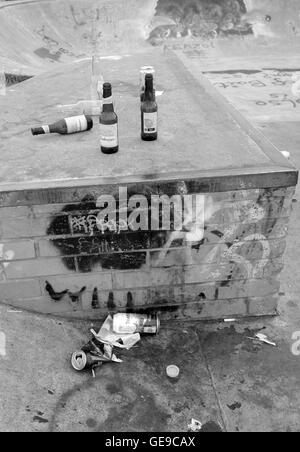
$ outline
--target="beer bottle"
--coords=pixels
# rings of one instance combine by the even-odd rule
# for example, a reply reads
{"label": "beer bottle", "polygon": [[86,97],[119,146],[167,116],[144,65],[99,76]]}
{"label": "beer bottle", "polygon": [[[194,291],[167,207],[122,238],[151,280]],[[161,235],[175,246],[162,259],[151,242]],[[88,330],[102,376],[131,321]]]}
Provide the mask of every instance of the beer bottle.
{"label": "beer bottle", "polygon": [[40,135],[45,134],[56,133],[64,135],[70,134],[87,131],[93,128],[93,121],[91,117],[86,115],[81,115],[79,116],[75,116],[63,119],[52,124],[32,128],[31,131],[33,135]]}
{"label": "beer bottle", "polygon": [[104,83],[103,88],[103,103],[102,112],[100,116],[100,133],[101,151],[105,154],[112,154],[117,153],[119,149],[118,134],[118,117],[114,111],[114,108],[112,96],[112,87],[110,83]]}
{"label": "beer bottle", "polygon": [[147,141],[152,141],[157,140],[158,136],[158,107],[156,102],[154,89],[153,78],[153,74],[147,74],[145,80],[145,90],[144,101],[141,105],[141,123],[142,129],[141,136],[142,140]]}

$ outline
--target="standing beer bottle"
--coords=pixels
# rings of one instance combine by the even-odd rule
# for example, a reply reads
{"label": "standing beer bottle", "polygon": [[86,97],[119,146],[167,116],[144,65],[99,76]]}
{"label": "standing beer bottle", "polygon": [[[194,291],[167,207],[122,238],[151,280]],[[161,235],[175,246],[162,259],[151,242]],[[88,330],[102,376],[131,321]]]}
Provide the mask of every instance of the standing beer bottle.
{"label": "standing beer bottle", "polygon": [[110,83],[104,83],[103,88],[103,107],[102,112],[100,116],[100,131],[101,151],[105,154],[112,154],[117,153],[119,149],[118,134],[118,118],[114,110],[112,95],[112,87]]}
{"label": "standing beer bottle", "polygon": [[152,141],[157,140],[158,136],[158,107],[156,102],[154,89],[153,74],[147,74],[145,78],[145,89],[144,100],[141,105],[141,121],[142,131],[141,136],[143,141]]}

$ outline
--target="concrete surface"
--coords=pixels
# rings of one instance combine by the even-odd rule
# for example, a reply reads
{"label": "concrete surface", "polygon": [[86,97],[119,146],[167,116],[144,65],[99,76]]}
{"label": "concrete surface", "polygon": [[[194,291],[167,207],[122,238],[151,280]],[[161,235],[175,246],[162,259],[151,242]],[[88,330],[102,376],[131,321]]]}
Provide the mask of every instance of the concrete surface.
{"label": "concrete surface", "polygon": [[[216,429],[219,422],[225,431],[284,431],[300,432],[299,399],[299,385],[300,355],[297,341],[300,337],[300,321],[299,298],[300,287],[299,270],[299,229],[300,214],[298,190],[294,201],[286,257],[286,263],[282,279],[279,317],[233,324],[199,324],[195,327],[181,324],[163,327],[161,336],[143,339],[137,348],[123,354],[124,364],[105,365],[94,380],[87,374],[77,374],[70,367],[69,360],[71,353],[88,340],[90,324],[86,322],[69,323],[59,320],[24,313],[12,312],[7,307],[1,306],[0,330],[6,337],[5,357],[3,347],[3,334],[0,350],[0,385],[2,396],[2,407],[0,411],[0,427],[1,431],[172,431],[186,431],[192,416]],[[295,120],[293,109],[289,121],[272,120],[256,123],[277,146],[289,151],[296,166],[300,167],[299,140],[299,122]],[[179,382],[171,383],[165,375],[165,366],[171,363],[179,365],[182,373]],[[260,329],[278,344],[277,348],[248,340]]]}
{"label": "concrete surface", "polygon": [[[128,352],[117,353],[125,361],[121,364],[107,364],[98,371],[95,380],[87,373],[76,373],[70,366],[71,353],[82,346],[89,338],[88,330],[91,325],[87,323],[68,323],[54,319],[10,311],[1,306],[0,330],[6,334],[6,356],[1,356],[0,385],[2,397],[2,407],[0,411],[0,431],[25,431],[78,432],[82,431],[123,432],[133,431],[160,432],[176,431],[185,432],[192,416],[215,430],[221,425],[223,431],[300,431],[299,406],[299,385],[300,357],[293,356],[291,336],[299,327],[299,310],[294,306],[292,310],[293,322],[286,322],[282,317],[267,321],[218,325],[208,324],[188,325],[176,324],[164,326],[159,336],[143,338],[138,347]],[[278,343],[277,348],[254,342],[247,338],[264,328],[263,332]],[[171,382],[164,373],[168,364],[177,364],[181,370],[180,380]]]}
{"label": "concrete surface", "polygon": [[[233,120],[225,106],[220,105],[211,93],[206,90],[172,52],[157,50],[127,57],[117,61],[102,62],[102,73],[105,80],[109,80],[114,88],[115,106],[119,119],[120,152],[108,160],[99,150],[99,120],[96,116],[94,127],[90,132],[69,136],[51,135],[35,137],[30,133],[30,127],[52,123],[62,116],[59,104],[66,105],[75,104],[81,99],[88,99],[90,92],[90,63],[85,61],[77,64],[71,64],[61,69],[36,77],[7,90],[7,95],[1,100],[0,125],[0,150],[3,161],[0,170],[0,191],[21,190],[28,188],[53,188],[145,182],[160,180],[169,181],[194,177],[199,178],[218,176],[225,177],[263,174],[266,179],[268,173],[287,173],[291,165],[273,148],[264,144],[249,128]],[[138,100],[139,86],[139,67],[147,62],[160,70],[157,79],[158,88],[164,94],[158,98],[160,125],[159,140],[154,143],[142,143],[140,139],[140,109]],[[241,181],[238,190],[245,187]],[[259,180],[254,188],[260,188]],[[282,187],[288,183],[283,181]]]}

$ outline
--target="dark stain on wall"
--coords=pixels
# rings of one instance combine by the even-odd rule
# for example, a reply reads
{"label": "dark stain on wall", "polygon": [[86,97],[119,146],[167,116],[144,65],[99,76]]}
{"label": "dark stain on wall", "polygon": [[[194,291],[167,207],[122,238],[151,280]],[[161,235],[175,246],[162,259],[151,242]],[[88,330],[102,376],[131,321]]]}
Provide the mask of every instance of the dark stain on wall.
{"label": "dark stain on wall", "polygon": [[134,300],[133,296],[131,292],[128,292],[127,295],[127,303],[126,308],[127,306],[127,311],[134,308]]}
{"label": "dark stain on wall", "polygon": [[[129,270],[140,269],[146,262],[146,252],[138,252],[138,250],[146,250],[150,248],[161,248],[166,242],[166,231],[106,231],[104,232],[96,228],[96,218],[100,211],[93,196],[88,195],[78,204],[74,204],[66,205],[58,215],[55,215],[47,231],[48,236],[53,236],[52,243],[60,252],[63,262],[70,271],[91,272],[95,266],[100,264],[103,269],[124,270]],[[149,207],[149,222],[151,217],[151,212]],[[133,195],[129,192],[128,197]],[[75,224],[76,228],[70,225]]]}
{"label": "dark stain on wall", "polygon": [[98,288],[96,287],[93,292],[92,301],[92,309],[99,309],[100,307],[100,303],[99,299]]}
{"label": "dark stain on wall", "polygon": [[114,311],[116,307],[114,300],[114,294],[115,293],[111,292],[110,291],[108,299],[107,306],[110,311]]}

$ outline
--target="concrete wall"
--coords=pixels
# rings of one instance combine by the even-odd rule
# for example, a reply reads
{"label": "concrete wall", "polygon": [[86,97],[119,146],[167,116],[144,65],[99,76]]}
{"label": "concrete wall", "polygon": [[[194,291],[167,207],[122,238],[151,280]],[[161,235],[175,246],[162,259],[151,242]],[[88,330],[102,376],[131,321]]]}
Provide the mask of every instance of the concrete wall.
{"label": "concrete wall", "polygon": [[[150,308],[161,309],[165,318],[215,318],[275,314],[279,289],[279,276],[282,269],[288,223],[294,188],[254,189],[200,194],[205,211],[203,217],[203,233],[194,243],[187,240],[192,225],[176,237],[168,231],[100,233],[95,219],[99,211],[96,207],[97,198],[104,190],[93,186],[89,188],[6,193],[0,194],[0,301],[25,309],[41,312],[83,317],[104,316],[108,311]],[[195,193],[192,183],[179,182],[176,189],[177,193]],[[50,286],[57,292],[69,291],[58,302],[52,299]],[[144,194],[155,193],[162,194],[158,186],[143,187]],[[136,186],[129,191],[142,193]],[[112,194],[117,187],[111,187]]]}

